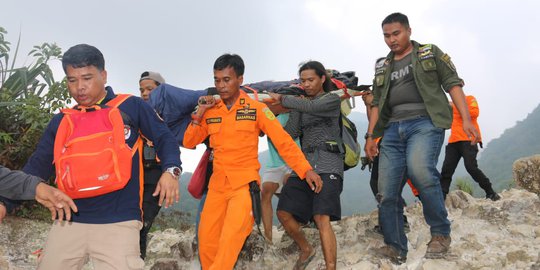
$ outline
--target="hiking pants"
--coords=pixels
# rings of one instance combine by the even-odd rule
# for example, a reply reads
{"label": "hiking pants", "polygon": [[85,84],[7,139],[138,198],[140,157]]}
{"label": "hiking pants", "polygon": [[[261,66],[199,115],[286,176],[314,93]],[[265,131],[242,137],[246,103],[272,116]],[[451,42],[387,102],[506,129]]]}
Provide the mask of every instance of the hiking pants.
{"label": "hiking pants", "polygon": [[446,147],[445,157],[441,172],[441,186],[444,195],[448,194],[453,175],[461,157],[463,157],[466,170],[487,194],[491,194],[494,193],[491,183],[487,176],[479,169],[477,162],[478,146],[470,144],[470,141],[458,141],[460,142],[449,143]]}
{"label": "hiking pants", "polygon": [[104,224],[94,224],[60,221],[55,221],[52,226],[45,244],[42,256],[38,263],[37,270],[69,270],[81,269],[89,258],[92,262],[95,269],[103,270],[126,269],[144,269],[144,261],[140,258],[139,243],[139,231],[143,224],[137,220],[121,222]]}

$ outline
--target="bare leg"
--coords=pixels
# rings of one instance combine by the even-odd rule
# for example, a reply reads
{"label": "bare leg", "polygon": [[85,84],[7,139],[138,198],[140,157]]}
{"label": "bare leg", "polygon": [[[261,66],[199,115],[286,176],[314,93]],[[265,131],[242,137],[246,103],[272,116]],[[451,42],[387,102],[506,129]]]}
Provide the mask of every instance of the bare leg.
{"label": "bare leg", "polygon": [[327,215],[314,215],[314,220],[316,224],[319,231],[323,253],[327,270],[335,270],[336,268],[337,249],[336,238],[330,223],[330,217]]}
{"label": "bare leg", "polygon": [[290,213],[283,211],[279,210],[277,213],[278,218],[281,223],[286,231],[299,247],[300,251],[299,261],[305,261],[311,254],[312,256],[313,248],[309,243],[305,237],[298,222],[294,218]]}
{"label": "bare leg", "polygon": [[266,182],[262,184],[261,205],[262,215],[262,219],[264,231],[264,235],[266,239],[270,242],[272,242],[272,222],[273,212],[271,200],[273,195],[279,187],[279,184],[271,182]]}

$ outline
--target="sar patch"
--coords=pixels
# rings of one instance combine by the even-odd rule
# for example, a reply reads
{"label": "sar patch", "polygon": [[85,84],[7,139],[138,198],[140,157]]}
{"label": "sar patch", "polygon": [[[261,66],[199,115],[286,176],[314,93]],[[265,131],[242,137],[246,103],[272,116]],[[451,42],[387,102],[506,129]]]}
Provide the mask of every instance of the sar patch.
{"label": "sar patch", "polygon": [[272,111],[268,108],[264,108],[263,111],[263,112],[268,119],[271,120],[275,120],[276,118]]}
{"label": "sar patch", "polygon": [[456,71],[456,69],[452,61],[451,60],[450,56],[448,54],[444,54],[441,58],[442,61],[447,64],[448,67],[454,71]]}
{"label": "sar patch", "polygon": [[206,121],[207,124],[211,124],[220,123],[222,122],[222,118],[220,117],[216,117],[214,118],[207,118]]}
{"label": "sar patch", "polygon": [[248,107],[246,108],[240,109],[236,111],[236,120],[238,121],[245,120],[256,121],[256,116],[257,110],[255,109],[251,109]]}

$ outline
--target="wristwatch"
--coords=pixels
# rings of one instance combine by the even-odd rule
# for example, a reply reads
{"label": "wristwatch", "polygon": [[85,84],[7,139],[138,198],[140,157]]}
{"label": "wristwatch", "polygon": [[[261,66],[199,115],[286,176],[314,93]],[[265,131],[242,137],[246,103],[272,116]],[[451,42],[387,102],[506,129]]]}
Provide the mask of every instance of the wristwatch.
{"label": "wristwatch", "polygon": [[180,178],[181,170],[179,167],[170,167],[166,169],[166,172],[171,174],[174,178],[178,179]]}
{"label": "wristwatch", "polygon": [[367,140],[368,138],[372,138],[373,134],[371,133],[367,133],[364,135],[364,139]]}

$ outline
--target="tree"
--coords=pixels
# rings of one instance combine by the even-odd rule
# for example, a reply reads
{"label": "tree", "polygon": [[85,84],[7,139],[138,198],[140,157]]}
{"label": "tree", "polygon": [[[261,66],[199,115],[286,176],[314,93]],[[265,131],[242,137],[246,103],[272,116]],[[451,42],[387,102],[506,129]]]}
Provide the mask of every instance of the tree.
{"label": "tree", "polygon": [[65,79],[58,81],[54,78],[53,73],[48,63],[54,60],[61,60],[62,54],[61,48],[55,44],[44,43],[40,46],[34,46],[28,55],[34,60],[28,66],[15,67],[20,43],[20,34],[13,53],[11,50],[11,43],[5,40],[6,30],[0,26],[0,120],[0,163],[13,169],[20,169],[34,149],[46,126],[54,112],[70,103],[70,98],[66,85]]}

